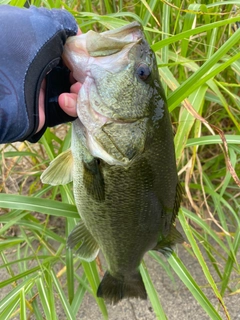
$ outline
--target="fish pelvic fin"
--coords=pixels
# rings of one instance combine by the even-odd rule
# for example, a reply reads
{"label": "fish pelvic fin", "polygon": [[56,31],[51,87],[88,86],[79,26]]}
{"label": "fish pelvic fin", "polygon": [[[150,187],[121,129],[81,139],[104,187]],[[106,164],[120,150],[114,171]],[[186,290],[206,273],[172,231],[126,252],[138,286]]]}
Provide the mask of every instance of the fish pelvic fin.
{"label": "fish pelvic fin", "polygon": [[98,288],[97,293],[97,297],[101,297],[106,301],[112,304],[117,304],[121,300],[125,298],[134,298],[147,299],[147,295],[146,291],[140,272],[138,271],[130,277],[125,278],[125,277],[120,278],[112,276],[108,270],[104,276]]}
{"label": "fish pelvic fin", "polygon": [[75,246],[76,248],[76,254],[78,254],[82,260],[89,262],[93,261],[97,256],[99,251],[99,247],[96,241],[86,227],[83,222],[84,221],[80,221],[80,222],[72,231],[68,237],[67,242],[67,246],[72,250]]}
{"label": "fish pelvic fin", "polygon": [[54,186],[59,185],[63,185],[68,183],[72,181],[72,177],[73,161],[72,153],[70,149],[67,150],[59,155],[52,161],[47,169],[42,173],[41,178],[40,176],[41,180],[44,184],[49,184]]}
{"label": "fish pelvic fin", "polygon": [[176,228],[174,225],[172,225],[169,233],[167,236],[167,237],[161,239],[153,249],[154,250],[155,250],[162,253],[163,254],[168,258],[172,253],[173,252],[173,248],[172,247],[177,243],[182,243],[185,241],[182,235]]}

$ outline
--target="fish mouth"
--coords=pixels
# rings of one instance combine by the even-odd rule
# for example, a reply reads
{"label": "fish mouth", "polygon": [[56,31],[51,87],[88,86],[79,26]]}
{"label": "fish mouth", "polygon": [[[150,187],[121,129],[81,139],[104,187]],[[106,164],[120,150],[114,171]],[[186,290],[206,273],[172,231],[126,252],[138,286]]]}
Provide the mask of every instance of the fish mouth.
{"label": "fish mouth", "polygon": [[137,21],[120,28],[99,33],[92,31],[76,36],[69,37],[64,45],[62,58],[67,67],[72,71],[74,79],[83,84],[88,73],[89,66],[93,64],[104,65],[105,70],[112,71],[112,64],[116,72],[122,67],[122,59],[119,59],[119,54],[123,54],[136,44],[142,41],[143,38],[142,27]]}
{"label": "fish mouth", "polygon": [[[88,131],[93,132],[105,124],[114,121],[126,123],[131,123],[138,120],[139,117],[124,114],[111,110],[111,103],[106,103],[102,101],[101,96],[97,87],[96,79],[101,78],[101,71],[105,78],[108,76],[113,77],[123,70],[128,68],[130,63],[129,56],[131,49],[142,41],[144,36],[142,31],[142,27],[137,21],[120,28],[99,33],[92,31],[77,36],[69,37],[65,43],[62,57],[64,62],[72,72],[75,79],[82,84],[81,88],[78,95],[77,112],[79,118]],[[104,110],[98,107],[104,105]]]}
{"label": "fish mouth", "polygon": [[[132,152],[131,144],[126,148],[118,137],[129,131],[129,127],[134,127],[136,123],[143,121],[147,114],[136,114],[130,109],[118,107],[118,102],[119,96],[115,94],[114,88],[110,88],[108,92],[104,92],[107,86],[106,79],[111,82],[112,78],[125,71],[134,74],[135,58],[135,46],[141,43],[144,38],[141,25],[137,21],[120,28],[104,32],[99,34],[92,31],[81,35],[67,38],[62,57],[66,65],[73,73],[73,77],[82,84],[81,88],[78,95],[77,110],[78,117],[81,123],[81,128],[84,128],[84,135],[86,139],[86,146],[92,155],[102,159],[110,165],[128,165],[132,160],[136,154],[134,144]],[[116,129],[116,133],[110,130]],[[115,100],[112,104],[112,99]],[[125,139],[128,139],[127,134]]]}

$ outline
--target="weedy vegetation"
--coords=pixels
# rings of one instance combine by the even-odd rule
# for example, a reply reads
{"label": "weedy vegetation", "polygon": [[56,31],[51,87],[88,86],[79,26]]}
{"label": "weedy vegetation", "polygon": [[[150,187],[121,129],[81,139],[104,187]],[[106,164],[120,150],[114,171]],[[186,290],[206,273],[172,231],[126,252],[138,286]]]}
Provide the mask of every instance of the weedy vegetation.
{"label": "weedy vegetation", "polygon": [[[130,1],[118,0],[84,1],[34,0],[29,3],[50,8],[65,8],[73,14],[83,32],[93,29],[101,31],[121,26],[134,20],[141,22],[144,27],[147,39],[156,53],[161,80],[165,90],[172,119],[179,177],[187,193],[177,219],[185,234],[186,241],[184,247],[188,254],[195,257],[204,273],[206,285],[216,298],[211,302],[175,252],[167,261],[155,253],[149,253],[150,257],[155,258],[159,264],[159,272],[169,270],[177,275],[211,319],[231,319],[231,306],[227,309],[224,296],[231,294],[236,295],[240,293],[240,268],[237,254],[240,244],[240,191],[239,187],[240,163],[240,28],[237,28],[240,17],[240,1],[190,0],[182,1],[148,0]],[[66,238],[77,222],[79,218],[74,202],[71,185],[53,187],[41,184],[40,176],[51,160],[63,151],[69,148],[71,139],[71,128],[67,124],[47,131],[37,145],[26,142],[0,146],[1,175],[0,194],[0,253],[1,257],[0,272],[4,270],[8,275],[0,280],[0,290],[8,285],[9,292],[0,302],[1,319],[57,319],[56,302],[59,301],[65,313],[65,319],[75,319],[86,293],[92,294],[101,311],[103,317],[107,319],[107,307],[102,299],[98,299],[95,294],[100,280],[99,271],[99,262],[86,263],[82,261],[66,248]],[[157,319],[171,319],[171,313],[166,314],[151,279],[151,272],[143,262],[141,270],[151,304]],[[26,0],[1,0],[0,4],[7,3],[16,6],[23,6]]]}

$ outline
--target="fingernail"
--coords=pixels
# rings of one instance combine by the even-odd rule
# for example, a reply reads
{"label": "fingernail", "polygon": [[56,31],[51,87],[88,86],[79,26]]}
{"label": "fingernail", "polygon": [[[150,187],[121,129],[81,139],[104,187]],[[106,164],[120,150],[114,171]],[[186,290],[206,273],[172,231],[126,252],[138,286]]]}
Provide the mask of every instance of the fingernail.
{"label": "fingernail", "polygon": [[67,96],[65,96],[64,99],[65,107],[70,108],[76,108],[76,104],[75,100],[74,100],[71,98]]}

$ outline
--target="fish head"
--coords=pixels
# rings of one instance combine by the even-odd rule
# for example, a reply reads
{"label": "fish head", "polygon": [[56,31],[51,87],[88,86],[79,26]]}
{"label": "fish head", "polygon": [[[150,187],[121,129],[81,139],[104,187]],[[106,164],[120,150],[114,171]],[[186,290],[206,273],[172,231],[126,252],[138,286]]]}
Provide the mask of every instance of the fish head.
{"label": "fish head", "polygon": [[151,135],[153,128],[164,115],[164,94],[160,83],[155,55],[145,39],[141,25],[137,21],[117,29],[99,33],[92,31],[78,36],[70,37],[67,41],[64,48],[63,59],[66,64],[73,73],[74,78],[83,84],[78,94],[77,111],[78,117],[83,125],[87,148],[93,156],[101,159],[111,165],[127,165],[139,155],[143,153],[146,146],[146,142]]}

